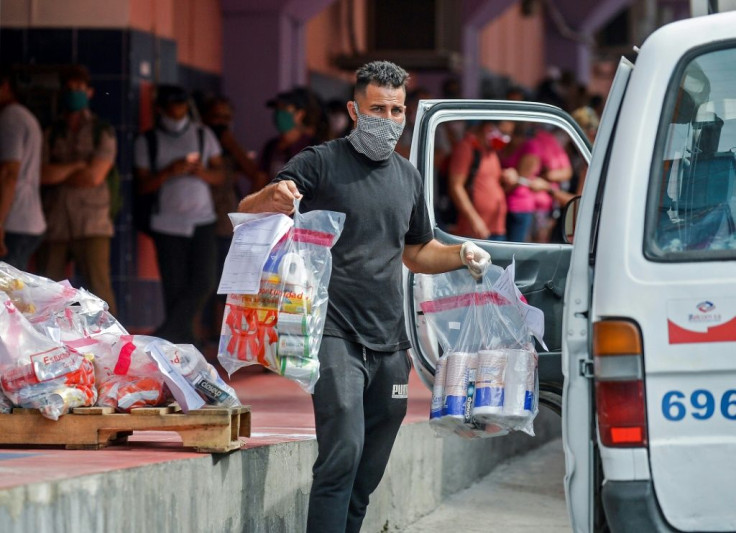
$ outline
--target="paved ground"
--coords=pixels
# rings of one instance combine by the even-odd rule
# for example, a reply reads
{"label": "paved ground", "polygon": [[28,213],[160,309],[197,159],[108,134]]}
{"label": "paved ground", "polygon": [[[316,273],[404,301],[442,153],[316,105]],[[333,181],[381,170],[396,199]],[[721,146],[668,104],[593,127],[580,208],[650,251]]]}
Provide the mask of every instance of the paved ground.
{"label": "paved ground", "polygon": [[459,532],[468,533],[481,532],[526,533],[541,531],[548,533],[569,533],[571,529],[566,509],[563,485],[564,459],[561,440],[557,439],[523,456],[515,458],[495,469],[482,480],[465,490],[452,496],[435,511],[416,522],[402,533],[448,533]]}

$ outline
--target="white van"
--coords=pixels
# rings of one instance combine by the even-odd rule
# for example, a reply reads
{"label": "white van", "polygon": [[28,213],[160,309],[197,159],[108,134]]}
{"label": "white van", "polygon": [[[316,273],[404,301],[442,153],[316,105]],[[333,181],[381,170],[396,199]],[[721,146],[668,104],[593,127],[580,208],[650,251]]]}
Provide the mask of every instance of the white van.
{"label": "white van", "polygon": [[[422,101],[419,106],[410,158],[425,178],[425,197],[433,217],[437,206],[435,155],[448,122],[473,120],[531,122],[557,131],[589,166],[581,199],[568,205],[566,233],[571,244],[527,244],[477,240],[502,267],[515,258],[517,284],[530,303],[545,310],[545,340],[550,352],[540,352],[540,403],[562,412],[566,470],[565,483],[569,514],[575,531],[736,531],[736,191],[736,12],[679,21],[659,29],[644,42],[634,64],[622,58],[609,95],[591,155],[583,132],[566,113],[547,105],[504,101]],[[439,350],[415,302],[419,288],[408,274],[406,290],[407,326],[415,347],[412,353],[417,371],[430,386]],[[467,239],[441,227],[435,218],[436,238],[449,244]]]}

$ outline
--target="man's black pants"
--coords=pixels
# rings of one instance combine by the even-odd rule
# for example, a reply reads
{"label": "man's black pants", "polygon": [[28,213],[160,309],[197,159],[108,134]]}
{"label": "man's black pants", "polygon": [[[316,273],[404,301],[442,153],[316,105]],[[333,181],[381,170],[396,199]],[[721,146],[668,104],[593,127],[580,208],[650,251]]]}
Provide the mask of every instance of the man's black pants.
{"label": "man's black pants", "polygon": [[310,497],[307,529],[308,533],[357,533],[360,529],[371,494],[377,487],[383,475],[397,434],[406,412],[410,362],[405,351],[389,352],[376,352],[340,338],[324,336],[320,350],[320,377],[316,384],[313,399],[318,447],[318,457],[313,468],[313,481]]}

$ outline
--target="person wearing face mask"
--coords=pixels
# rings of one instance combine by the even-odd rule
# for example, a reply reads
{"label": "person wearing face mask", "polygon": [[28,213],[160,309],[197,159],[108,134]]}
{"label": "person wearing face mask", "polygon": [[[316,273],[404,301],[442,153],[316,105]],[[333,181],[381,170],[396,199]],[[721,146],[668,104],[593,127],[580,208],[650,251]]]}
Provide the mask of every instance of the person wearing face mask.
{"label": "person wearing face mask", "polygon": [[273,109],[273,122],[279,134],[266,142],[261,151],[259,165],[260,169],[268,175],[269,179],[273,179],[290,159],[306,147],[315,144],[315,140],[305,126],[308,103],[306,92],[298,90],[279,93],[275,98],[268,101],[266,106]]}
{"label": "person wearing face mask", "polygon": [[495,127],[491,121],[467,121],[467,130],[462,140],[455,145],[449,160],[448,182],[449,194],[458,213],[456,234],[475,238],[501,241],[505,240],[506,226],[506,198],[501,182],[503,171],[497,154],[491,145]]}
{"label": "person wearing face mask", "polygon": [[391,62],[376,60],[358,69],[353,99],[346,104],[354,127],[349,136],[307,148],[293,158],[267,187],[242,199],[238,210],[251,213],[270,212],[293,213],[295,199],[300,198],[300,212],[323,209],[346,213],[342,234],[332,249],[332,267],[327,315],[319,354],[320,376],[312,396],[318,449],[309,503],[307,531],[311,533],[359,532],[371,494],[382,478],[395,439],[406,411],[410,361],[405,350],[411,346],[404,327],[402,284],[402,263],[414,272],[439,273],[467,266],[474,277],[482,276],[491,256],[471,242],[449,246],[433,240],[433,232],[424,198],[422,178],[414,166],[394,151],[405,124],[406,71]]}
{"label": "person wearing face mask", "polygon": [[89,110],[89,102],[95,92],[90,85],[89,71],[81,65],[74,65],[62,72],[60,98],[63,114],[45,132],[41,181],[44,186],[43,205],[47,223],[46,239],[38,254],[40,274],[55,280],[66,280],[68,263],[72,261],[82,276],[84,287],[108,303],[111,314],[116,315],[116,303],[110,277],[110,246],[114,228],[110,213],[110,190],[105,180],[115,161],[117,146],[115,131],[112,127]]}
{"label": "person wearing face mask", "polygon": [[156,250],[164,296],[165,320],[153,334],[175,343],[188,343],[201,345],[201,340],[195,337],[194,322],[216,285],[216,215],[210,186],[222,184],[224,177],[220,145],[211,129],[192,120],[190,114],[188,94],[182,87],[163,84],[157,88],[156,104],[157,122],[154,129],[139,136],[135,141],[134,162],[137,189],[140,194],[153,193],[157,195],[156,208],[150,218],[150,227]]}
{"label": "person wearing face mask", "polygon": [[347,111],[344,101],[337,99],[332,99],[327,104],[328,136],[329,140],[341,138],[347,136],[352,129],[351,118]]}

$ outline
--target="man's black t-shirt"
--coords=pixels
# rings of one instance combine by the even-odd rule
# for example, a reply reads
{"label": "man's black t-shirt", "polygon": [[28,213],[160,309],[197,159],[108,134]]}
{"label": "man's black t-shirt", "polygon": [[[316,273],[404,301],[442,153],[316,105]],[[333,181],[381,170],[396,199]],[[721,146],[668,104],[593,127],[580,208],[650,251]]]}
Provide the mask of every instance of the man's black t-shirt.
{"label": "man's black t-shirt", "polygon": [[292,180],[303,195],[300,212],[322,209],[345,213],[346,218],[342,234],[332,249],[333,265],[329,289],[329,303],[324,333],[357,342],[373,350],[390,352],[410,347],[404,324],[402,278],[402,256],[404,245],[422,244],[432,240],[433,234],[423,196],[421,175],[407,160],[394,152],[386,161],[375,162],[355,151],[346,138],[307,148],[290,160],[274,181]]}

